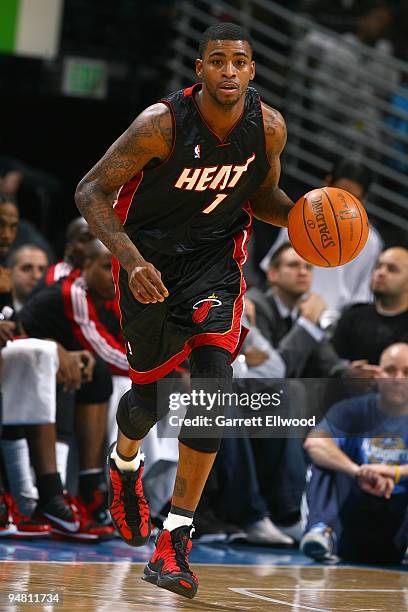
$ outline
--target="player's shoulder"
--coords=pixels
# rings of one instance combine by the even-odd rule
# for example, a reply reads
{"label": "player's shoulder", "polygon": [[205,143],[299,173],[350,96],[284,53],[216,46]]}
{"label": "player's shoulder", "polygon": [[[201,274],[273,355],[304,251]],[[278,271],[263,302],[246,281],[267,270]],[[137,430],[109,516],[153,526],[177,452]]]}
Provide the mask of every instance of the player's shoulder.
{"label": "player's shoulder", "polygon": [[173,141],[173,124],[172,113],[168,105],[163,102],[158,102],[146,108],[138,115],[129,128],[129,134],[141,145],[154,152],[155,156],[160,157],[166,157],[171,149]]}
{"label": "player's shoulder", "polygon": [[268,105],[262,101],[261,106],[264,127],[265,137],[268,146],[278,150],[283,148],[286,142],[287,135],[286,124],[282,114],[276,109]]}
{"label": "player's shoulder", "polygon": [[139,124],[143,123],[152,129],[159,129],[164,127],[168,127],[172,128],[172,114],[169,105],[164,102],[158,102],[145,108],[138,116],[135,121]]}
{"label": "player's shoulder", "polygon": [[284,131],[286,134],[286,124],[284,119],[281,113],[276,109],[268,105],[263,101],[261,103],[261,107],[265,129],[273,133],[274,135],[278,131]]}

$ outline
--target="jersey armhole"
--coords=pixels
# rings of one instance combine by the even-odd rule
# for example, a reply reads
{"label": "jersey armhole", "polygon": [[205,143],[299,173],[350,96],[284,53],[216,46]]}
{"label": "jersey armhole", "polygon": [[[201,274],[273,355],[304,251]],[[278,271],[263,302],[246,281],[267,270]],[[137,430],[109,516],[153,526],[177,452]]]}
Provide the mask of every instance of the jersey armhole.
{"label": "jersey armhole", "polygon": [[264,116],[262,108],[262,100],[257,92],[258,101],[259,103],[259,107],[262,125],[263,142],[264,146],[265,155],[268,165],[269,168],[271,168],[271,164],[269,158],[267,146],[267,141],[265,133],[264,118]]}

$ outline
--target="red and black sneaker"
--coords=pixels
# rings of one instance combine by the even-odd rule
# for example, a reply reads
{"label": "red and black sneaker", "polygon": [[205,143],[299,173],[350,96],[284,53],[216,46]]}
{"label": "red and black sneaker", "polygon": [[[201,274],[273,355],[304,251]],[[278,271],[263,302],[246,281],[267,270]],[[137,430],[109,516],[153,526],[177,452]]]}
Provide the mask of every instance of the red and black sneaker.
{"label": "red and black sneaker", "polygon": [[51,536],[51,525],[45,520],[38,518],[26,516],[18,508],[17,503],[10,493],[5,494],[7,504],[9,508],[12,521],[16,527],[16,531],[11,535],[18,538],[42,538]]}
{"label": "red and black sneaker", "polygon": [[144,465],[143,459],[137,471],[124,471],[119,469],[116,465],[115,461],[111,458],[111,454],[114,444],[109,450],[108,458],[109,474],[109,507],[113,523],[123,540],[130,545],[135,546],[141,546],[148,542],[151,532],[151,527],[149,507],[143,491],[142,480]]}
{"label": "red and black sneaker", "polygon": [[112,524],[111,517],[108,508],[108,498],[107,491],[96,489],[91,493],[91,497],[86,501],[80,494],[76,499],[77,503],[81,505],[86,513],[90,521],[98,524],[111,526]]}
{"label": "red and black sneaker", "polygon": [[[96,543],[112,539],[114,536],[114,530],[112,526],[104,525],[93,522],[89,518],[87,510],[81,503],[72,496],[65,492],[63,499],[75,521],[75,529],[73,529],[73,524],[68,522],[61,521],[61,516],[56,516],[57,512],[54,512],[52,523],[52,533],[53,539],[59,540],[80,542],[89,543],[89,542]],[[58,513],[61,515],[61,508]]]}
{"label": "red and black sneaker", "polygon": [[6,493],[2,493],[0,496],[0,537],[9,537],[17,532],[17,528],[13,521],[13,520],[8,502]]}
{"label": "red and black sneaker", "polygon": [[188,561],[188,555],[192,548],[191,536],[194,530],[193,526],[182,526],[175,529],[170,532],[164,529],[157,535],[154,554],[149,562],[145,567],[142,579],[173,592],[191,599],[196,595],[198,587],[198,578],[194,572],[190,569]]}

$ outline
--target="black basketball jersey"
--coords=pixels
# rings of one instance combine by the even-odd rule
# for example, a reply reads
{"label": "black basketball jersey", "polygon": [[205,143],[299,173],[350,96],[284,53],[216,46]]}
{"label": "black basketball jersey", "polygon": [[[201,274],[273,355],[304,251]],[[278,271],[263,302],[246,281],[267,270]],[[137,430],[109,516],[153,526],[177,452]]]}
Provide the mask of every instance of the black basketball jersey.
{"label": "black basketball jersey", "polygon": [[161,101],[170,108],[173,119],[173,147],[168,159],[154,168],[146,168],[123,186],[119,192],[115,210],[121,219],[129,236],[138,247],[144,245],[148,251],[172,255],[191,252],[232,236],[248,222],[248,215],[242,208],[263,181],[270,167],[267,158],[261,105],[258,93],[253,87],[247,89],[243,113],[224,139],[220,139],[204,121],[194,97],[201,85],[197,85],[176,92]]}

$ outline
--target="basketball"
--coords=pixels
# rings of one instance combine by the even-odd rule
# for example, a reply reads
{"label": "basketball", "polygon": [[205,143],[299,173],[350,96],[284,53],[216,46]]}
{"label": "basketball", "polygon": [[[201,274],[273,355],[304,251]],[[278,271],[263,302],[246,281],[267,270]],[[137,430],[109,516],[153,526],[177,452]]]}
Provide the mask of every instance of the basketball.
{"label": "basketball", "polygon": [[347,191],[331,187],[325,187],[310,191],[300,198],[289,213],[288,222],[288,231],[290,242],[298,254],[305,260],[314,265],[324,267],[336,267],[347,263],[356,258],[366,243],[369,232],[368,218],[365,209],[359,200]]}

